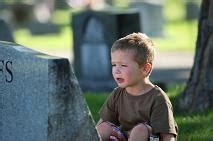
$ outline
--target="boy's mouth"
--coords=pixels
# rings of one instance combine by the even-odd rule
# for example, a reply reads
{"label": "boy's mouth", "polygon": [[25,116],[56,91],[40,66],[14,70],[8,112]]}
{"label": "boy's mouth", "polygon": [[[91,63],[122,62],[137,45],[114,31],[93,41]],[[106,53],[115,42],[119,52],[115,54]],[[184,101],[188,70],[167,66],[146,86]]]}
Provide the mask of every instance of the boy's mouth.
{"label": "boy's mouth", "polygon": [[116,82],[119,83],[123,83],[124,81],[124,79],[122,78],[116,78]]}

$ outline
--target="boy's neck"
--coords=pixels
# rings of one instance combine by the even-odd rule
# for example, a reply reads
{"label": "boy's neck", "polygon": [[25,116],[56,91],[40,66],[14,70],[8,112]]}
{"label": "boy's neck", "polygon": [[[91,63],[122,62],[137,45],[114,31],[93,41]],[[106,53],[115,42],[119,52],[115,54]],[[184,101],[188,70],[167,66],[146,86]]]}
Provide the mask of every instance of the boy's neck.
{"label": "boy's neck", "polygon": [[128,93],[135,96],[144,94],[151,90],[154,86],[150,81],[151,80],[147,79],[143,82],[142,82],[136,86],[132,87],[127,87],[126,90]]}

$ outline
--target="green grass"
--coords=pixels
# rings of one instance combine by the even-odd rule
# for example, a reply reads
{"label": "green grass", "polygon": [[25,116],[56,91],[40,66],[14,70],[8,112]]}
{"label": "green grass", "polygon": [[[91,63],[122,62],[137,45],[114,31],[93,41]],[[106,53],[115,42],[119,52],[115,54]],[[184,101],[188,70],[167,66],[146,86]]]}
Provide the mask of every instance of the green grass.
{"label": "green grass", "polygon": [[176,116],[176,120],[178,124],[179,128],[179,140],[182,141],[212,141],[213,139],[213,122],[212,124],[213,116],[213,111],[211,108],[209,111],[201,114],[182,115],[180,115]]}
{"label": "green grass", "polygon": [[192,20],[194,21],[180,21],[168,22],[164,28],[165,28],[164,33],[165,37],[161,38],[153,38],[153,41],[155,45],[159,51],[189,51],[194,52],[195,50],[196,43],[197,37],[197,24],[198,24],[197,20]]}
{"label": "green grass", "polygon": [[72,33],[71,29],[67,26],[61,28],[61,32],[57,34],[51,34],[36,36],[34,34],[34,36],[28,31],[30,30],[25,29],[21,29],[16,31],[15,34],[16,43],[20,44],[27,47],[34,49],[50,49],[54,48],[59,49],[64,49],[71,48],[72,44]]}
{"label": "green grass", "polygon": [[66,9],[68,10],[56,10],[53,15],[52,20],[53,23],[64,26],[70,26],[71,18],[71,14],[72,10]]}
{"label": "green grass", "polygon": [[164,0],[164,11],[163,11],[167,21],[180,21],[184,20],[185,14],[186,14],[184,8],[185,10],[184,3],[185,0]]}
{"label": "green grass", "polygon": [[[193,20],[195,21],[186,21],[170,22],[165,25],[164,30],[165,37],[157,38],[152,38],[154,43],[157,48],[158,51],[193,51],[195,50],[195,46],[197,34],[197,21]],[[58,34],[50,34],[37,36],[33,36],[27,29],[21,29],[17,30],[14,32],[15,38],[17,43],[31,48],[38,49],[44,49],[53,48],[64,49],[71,48],[73,44],[72,29],[69,24],[64,24],[62,27],[62,22],[58,24],[61,25],[61,32]]]}
{"label": "green grass", "polygon": [[[164,36],[159,38],[152,38],[156,46],[158,51],[189,51],[193,52],[195,49],[195,44],[197,36],[197,20],[191,21],[186,21],[184,18],[185,14],[184,7],[184,0],[166,0],[164,6],[165,23],[164,30]],[[28,30],[24,28],[15,30],[14,35],[17,43],[30,48],[37,49],[45,49],[54,48],[62,50],[65,49],[70,49],[73,45],[73,37],[71,25],[72,20],[71,18],[71,14],[73,10],[58,10],[54,11],[51,21],[54,23],[59,25],[61,29],[61,33],[57,34],[51,34],[36,36],[32,35]],[[128,3],[128,0],[124,2],[120,0],[116,0],[115,5],[120,8],[122,7],[126,7]]]}
{"label": "green grass", "polygon": [[108,93],[96,93],[86,92],[88,93],[84,94],[86,100],[93,116],[95,122],[97,122],[99,120],[99,116],[98,113],[105,100],[107,99],[108,95]]}
{"label": "green grass", "polygon": [[[184,89],[185,85],[181,85],[173,85],[169,86],[167,93],[170,98],[171,102],[173,103],[175,119],[176,119],[179,128],[179,132],[178,141],[212,141],[213,139],[213,109],[209,109],[209,110],[203,113],[197,114],[190,114],[182,113],[178,108],[178,101],[179,97]],[[95,121],[96,123],[99,119],[99,117],[98,112],[104,102],[108,96],[110,94],[106,93],[93,93],[89,92],[91,93],[85,93],[84,95],[92,114]]]}

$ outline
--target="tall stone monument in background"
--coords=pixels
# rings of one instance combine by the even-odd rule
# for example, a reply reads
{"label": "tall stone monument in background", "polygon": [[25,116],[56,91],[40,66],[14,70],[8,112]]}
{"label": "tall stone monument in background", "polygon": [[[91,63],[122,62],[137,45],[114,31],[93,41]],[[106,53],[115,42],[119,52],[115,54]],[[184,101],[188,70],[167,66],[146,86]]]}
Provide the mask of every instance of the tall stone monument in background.
{"label": "tall stone monument in background", "polygon": [[7,42],[0,42],[0,121],[0,141],[98,141],[99,138],[89,111],[81,92],[79,85],[68,60],[67,59],[50,56],[31,50],[19,45]]}
{"label": "tall stone monument in background", "polygon": [[148,36],[159,37],[163,35],[164,18],[163,11],[163,0],[133,0],[135,1],[131,1],[130,6],[128,7],[136,9],[139,11],[140,15],[140,26],[141,32],[142,32],[148,35]]}
{"label": "tall stone monument in background", "polygon": [[110,51],[112,45],[114,41],[133,32],[139,32],[140,28],[139,13],[134,10],[119,11],[112,9],[107,10],[101,10],[97,11],[93,10],[89,10],[73,13],[72,18],[73,37],[74,45],[73,50],[74,48],[74,68],[78,79],[83,90],[88,91],[111,91],[116,85],[111,74],[111,70]]}

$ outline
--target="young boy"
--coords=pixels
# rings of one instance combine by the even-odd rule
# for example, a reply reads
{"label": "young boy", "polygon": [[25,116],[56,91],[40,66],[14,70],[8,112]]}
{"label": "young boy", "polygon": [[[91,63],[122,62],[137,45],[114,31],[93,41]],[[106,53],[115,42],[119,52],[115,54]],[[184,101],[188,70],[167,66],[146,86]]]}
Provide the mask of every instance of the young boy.
{"label": "young boy", "polygon": [[99,133],[103,141],[107,141],[111,140],[116,141],[127,141],[125,140],[134,141],[148,141],[153,135],[158,136],[160,140],[167,141],[175,141],[177,134],[177,126],[173,116],[173,112],[171,103],[165,92],[155,85],[149,80],[149,76],[152,70],[152,66],[153,62],[155,49],[151,39],[144,34],[140,33],[133,33],[129,35],[116,41],[113,45],[111,49],[111,53],[112,73],[115,80],[118,86],[114,90],[100,110],[100,120],[96,126]]}

